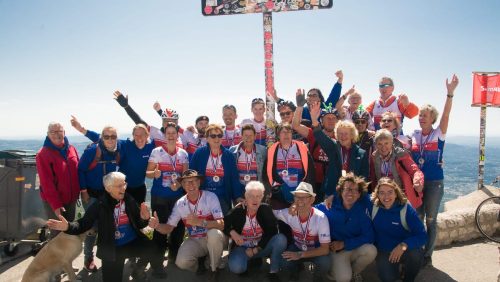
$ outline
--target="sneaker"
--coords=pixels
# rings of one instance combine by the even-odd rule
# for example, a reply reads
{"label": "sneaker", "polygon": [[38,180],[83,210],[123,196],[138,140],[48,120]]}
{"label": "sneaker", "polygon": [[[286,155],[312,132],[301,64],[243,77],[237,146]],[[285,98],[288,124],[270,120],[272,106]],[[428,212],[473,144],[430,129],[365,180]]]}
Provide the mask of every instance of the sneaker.
{"label": "sneaker", "polygon": [[268,281],[273,282],[281,282],[280,277],[279,279],[278,273],[268,273],[267,275]]}
{"label": "sneaker", "polygon": [[217,282],[218,280],[218,270],[214,271],[211,270],[209,274],[208,280],[206,281],[211,282]]}
{"label": "sneaker", "polygon": [[353,273],[351,281],[354,282],[362,282],[363,280],[362,276],[358,273]]}
{"label": "sneaker", "polygon": [[160,268],[158,269],[153,269],[152,273],[152,277],[158,279],[163,279],[167,278],[167,274],[165,270],[163,269],[165,268]]}
{"label": "sneaker", "polygon": [[94,258],[92,257],[91,257],[84,262],[84,267],[88,272],[93,273],[98,271],[97,267],[94,262]]}

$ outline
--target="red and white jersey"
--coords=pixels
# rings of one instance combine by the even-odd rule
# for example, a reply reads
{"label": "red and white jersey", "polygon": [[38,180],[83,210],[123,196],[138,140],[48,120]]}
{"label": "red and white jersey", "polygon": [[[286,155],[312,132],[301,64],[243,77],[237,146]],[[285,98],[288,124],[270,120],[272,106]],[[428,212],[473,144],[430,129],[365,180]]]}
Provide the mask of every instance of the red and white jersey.
{"label": "red and white jersey", "polygon": [[[155,146],[159,146],[166,145],[165,136],[163,132],[158,128],[154,126],[149,126],[150,136],[150,138],[154,140],[155,144]],[[177,147],[182,148],[184,147],[182,143],[182,142],[180,135],[177,141]],[[179,129],[179,134],[181,134],[182,129]]]}
{"label": "red and white jersey", "polygon": [[373,111],[372,115],[373,115],[375,129],[380,129],[380,123],[382,118],[382,114],[386,112],[391,112],[395,114],[397,118],[401,121],[402,115],[398,105],[398,98],[395,96],[390,96],[384,103],[381,99],[377,99],[374,103]]}
{"label": "red and white jersey", "polygon": [[263,234],[263,231],[256,219],[256,215],[250,216],[247,213],[245,223],[241,233],[241,236],[244,242],[243,245],[247,247],[255,247],[261,239]]}
{"label": "red and white jersey", "polygon": [[204,219],[208,221],[223,219],[224,217],[220,205],[220,203],[217,197],[214,193],[207,191],[200,191],[200,198],[195,202],[190,201],[186,194],[177,201],[169,218],[166,224],[173,226],[177,226],[179,220],[183,220],[186,227],[191,238],[199,238],[206,237],[208,229],[198,226],[192,226],[186,223],[186,219],[189,214],[196,214],[197,218]]}
{"label": "red and white jersey", "polygon": [[297,145],[293,144],[288,150],[284,150],[281,146],[277,148],[276,169],[280,176],[286,184],[290,187],[297,187],[299,182],[303,178],[304,174],[300,154],[298,150]]}
{"label": "red and white jersey", "polygon": [[246,124],[252,124],[254,127],[256,131],[256,136],[255,143],[258,144],[266,146],[266,138],[267,136],[266,131],[265,120],[261,121],[263,122],[258,122],[253,119],[244,119],[241,123],[240,127],[242,127]]}
{"label": "red and white jersey", "polygon": [[164,147],[158,147],[152,150],[150,157],[148,161],[153,163],[158,164],[158,168],[161,172],[162,186],[165,187],[171,187],[173,183],[172,175],[176,174],[175,178],[182,174],[185,164],[189,164],[188,156],[187,152],[183,149],[177,148],[173,155],[169,154]]}
{"label": "red and white jersey", "polygon": [[184,148],[188,153],[190,155],[194,154],[194,153],[198,148],[207,144],[207,141],[205,137],[200,137],[192,132],[188,130],[185,130],[181,136],[181,138]]}
{"label": "red and white jersey", "polygon": [[319,247],[320,244],[331,242],[329,223],[327,218],[324,213],[312,206],[309,218],[304,220],[300,220],[297,214],[293,215],[290,215],[288,209],[276,210],[272,210],[277,219],[282,220],[290,226],[292,230],[295,245],[299,248],[305,251],[304,247],[310,250]]}
{"label": "red and white jersey", "polygon": [[228,148],[232,146],[236,145],[240,143],[242,139],[241,134],[241,129],[237,126],[232,128],[231,129],[227,127],[226,127],[223,132],[222,145],[223,147]]}
{"label": "red and white jersey", "polygon": [[245,185],[251,181],[258,181],[257,171],[257,167],[255,149],[250,152],[246,152],[242,145],[239,150],[239,156],[237,160],[237,169],[239,176],[240,184]]}

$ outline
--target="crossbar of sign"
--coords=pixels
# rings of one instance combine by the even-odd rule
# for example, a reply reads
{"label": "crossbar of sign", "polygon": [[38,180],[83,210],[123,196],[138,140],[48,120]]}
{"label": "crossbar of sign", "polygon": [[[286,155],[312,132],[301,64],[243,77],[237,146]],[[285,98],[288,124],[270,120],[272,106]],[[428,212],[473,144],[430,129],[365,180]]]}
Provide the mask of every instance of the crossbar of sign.
{"label": "crossbar of sign", "polygon": [[206,16],[228,15],[257,13],[274,12],[299,11],[304,10],[312,10],[332,8],[333,0],[202,0],[202,14]]}

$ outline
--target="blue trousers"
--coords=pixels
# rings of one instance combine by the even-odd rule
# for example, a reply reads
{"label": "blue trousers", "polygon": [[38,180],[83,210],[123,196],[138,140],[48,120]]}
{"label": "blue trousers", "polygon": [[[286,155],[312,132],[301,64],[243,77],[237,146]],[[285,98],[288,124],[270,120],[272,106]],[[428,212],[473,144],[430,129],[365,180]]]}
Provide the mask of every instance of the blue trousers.
{"label": "blue trousers", "polygon": [[444,193],[444,189],[443,180],[437,180],[433,181],[424,181],[424,186],[423,193],[424,191],[423,203],[421,207],[419,207],[417,211],[422,221],[425,217],[425,221],[427,232],[427,241],[425,247],[425,257],[431,257],[435,246],[436,237],[437,233],[437,217],[439,209],[440,204]]}
{"label": "blue trousers", "polygon": [[270,273],[278,273],[280,266],[281,256],[287,246],[287,241],[286,237],[282,233],[278,233],[271,238],[265,247],[256,254],[251,258],[246,255],[246,251],[247,247],[241,246],[236,247],[231,251],[229,255],[228,262],[229,270],[234,273],[239,274],[244,272],[247,270],[248,260],[257,258],[270,257],[271,264],[270,265]]}
{"label": "blue trousers", "polygon": [[389,261],[390,253],[391,252],[379,251],[376,258],[376,262],[378,274],[380,279],[384,282],[389,282],[396,281],[400,279],[399,267],[400,263],[404,265],[404,281],[414,281],[420,270],[423,258],[423,250],[419,248],[405,251],[401,257],[399,263],[392,263]]}
{"label": "blue trousers", "polygon": [[[281,265],[284,271],[291,271],[299,269],[298,267],[299,263],[302,263],[308,261],[314,263],[317,268],[317,274],[321,275],[325,275],[330,269],[331,264],[331,260],[330,255],[325,255],[321,256],[316,257],[299,259],[300,260],[289,261],[281,257]],[[287,247],[287,251],[296,252],[301,251],[294,243]]]}

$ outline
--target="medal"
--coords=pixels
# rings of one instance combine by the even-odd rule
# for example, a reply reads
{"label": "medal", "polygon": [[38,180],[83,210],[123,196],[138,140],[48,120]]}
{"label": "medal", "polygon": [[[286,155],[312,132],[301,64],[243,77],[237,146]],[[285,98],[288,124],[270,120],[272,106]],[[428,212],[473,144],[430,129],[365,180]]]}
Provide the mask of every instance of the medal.
{"label": "medal", "polygon": [[342,176],[345,177],[347,173],[346,170],[343,169],[342,172]]}
{"label": "medal", "polygon": [[118,230],[119,226],[120,219],[122,207],[123,207],[123,201],[120,201],[115,208],[114,214],[115,226],[115,231],[114,236],[115,234],[115,239],[117,240],[122,238],[122,233]]}
{"label": "medal", "polygon": [[115,231],[115,239],[120,239],[121,237],[121,232],[119,231]]}
{"label": "medal", "polygon": [[425,162],[424,157],[423,159],[422,157],[418,159],[418,163],[422,166]]}
{"label": "medal", "polygon": [[[214,175],[213,178],[212,178],[215,183],[218,183],[220,181],[220,177],[214,174],[218,173],[217,172],[217,169],[219,165],[219,156],[218,154],[215,158],[213,155],[211,155],[212,169]],[[216,158],[216,160],[213,159]]]}
{"label": "medal", "polygon": [[[281,152],[283,159],[286,168],[282,171],[282,175],[283,177],[287,177],[289,173],[288,168],[288,156],[290,147],[288,150],[281,148]],[[286,156],[284,152],[284,151],[286,151]]]}
{"label": "medal", "polygon": [[288,176],[288,169],[287,171],[286,169],[282,171],[282,175],[284,176]]}
{"label": "medal", "polygon": [[174,182],[178,177],[177,173],[173,173],[171,176],[171,178]]}
{"label": "medal", "polygon": [[217,183],[220,181],[220,177],[216,175],[214,176],[213,177],[213,181]]}
{"label": "medal", "polygon": [[307,251],[308,249],[306,244],[302,244],[301,247],[301,248],[303,251]]}
{"label": "medal", "polygon": [[425,147],[433,135],[434,131],[434,129],[432,129],[430,133],[427,136],[424,142],[423,137],[423,132],[421,132],[420,138],[420,142],[419,146],[420,158],[417,160],[421,168],[425,162],[424,155],[425,151]]}
{"label": "medal", "polygon": [[251,180],[251,176],[247,174],[244,176],[244,181],[247,182],[249,182]]}

